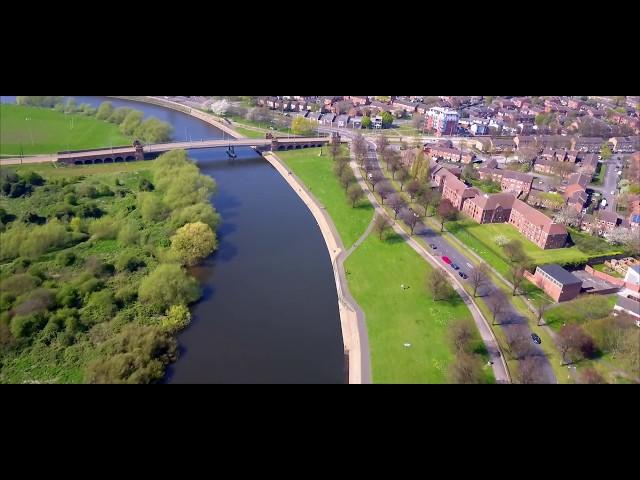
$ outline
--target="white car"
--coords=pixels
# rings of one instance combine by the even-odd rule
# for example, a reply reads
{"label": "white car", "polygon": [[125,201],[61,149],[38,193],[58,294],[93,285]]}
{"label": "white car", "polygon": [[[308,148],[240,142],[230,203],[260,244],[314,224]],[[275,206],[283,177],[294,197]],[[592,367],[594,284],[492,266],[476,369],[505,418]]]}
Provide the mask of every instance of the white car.
{"label": "white car", "polygon": [[612,191],[611,194],[613,196],[617,193],[614,191]]}

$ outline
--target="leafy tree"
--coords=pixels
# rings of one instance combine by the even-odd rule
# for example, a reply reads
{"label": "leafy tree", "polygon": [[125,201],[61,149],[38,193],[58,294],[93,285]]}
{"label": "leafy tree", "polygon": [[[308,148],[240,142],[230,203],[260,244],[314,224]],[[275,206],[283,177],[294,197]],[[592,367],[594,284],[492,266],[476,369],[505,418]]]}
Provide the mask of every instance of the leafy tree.
{"label": "leafy tree", "polygon": [[135,133],[142,123],[144,117],[144,113],[136,110],[131,110],[126,116],[120,125],[120,130],[124,135],[131,136]]}
{"label": "leafy tree", "polygon": [[112,102],[106,101],[100,104],[97,111],[96,116],[97,120],[107,120],[113,115],[114,109]]}
{"label": "leafy tree", "polygon": [[196,203],[196,204],[172,211],[171,222],[172,226],[177,229],[188,223],[194,223],[201,222],[210,226],[212,230],[216,231],[221,222],[221,217],[211,204],[207,203]]}
{"label": "leafy tree", "polygon": [[293,119],[291,127],[294,135],[310,136],[314,134],[315,126],[313,122],[301,116],[298,116]]}
{"label": "leafy tree", "polygon": [[370,117],[368,116],[364,116],[362,119],[361,125],[363,129],[370,129],[372,125],[372,121]]}
{"label": "leafy tree", "polygon": [[217,241],[216,236],[210,226],[201,222],[187,224],[177,230],[176,234],[171,239],[171,250],[182,263],[189,266],[196,264],[210,255],[217,247]]}
{"label": "leafy tree", "polygon": [[390,113],[385,111],[381,113],[383,128],[389,128],[392,126],[394,119],[393,115]]}
{"label": "leafy tree", "polygon": [[172,305],[166,313],[166,315],[162,321],[161,327],[171,333],[176,333],[187,327],[191,321],[191,314],[187,306],[181,305]]}
{"label": "leafy tree", "polygon": [[454,221],[457,217],[458,212],[449,199],[442,199],[437,209],[436,213],[441,225],[441,232],[444,232],[444,226],[447,221]]}
{"label": "leafy tree", "polygon": [[355,208],[357,204],[361,201],[364,196],[364,193],[362,189],[359,184],[354,184],[348,189],[347,194],[349,200],[353,208]]}
{"label": "leafy tree", "polygon": [[127,115],[131,112],[132,108],[123,107],[119,107],[114,110],[111,115],[108,119],[109,122],[114,124],[119,125],[123,122]]}
{"label": "leafy tree", "polygon": [[189,304],[197,300],[200,296],[201,292],[196,280],[186,274],[180,265],[176,264],[161,264],[149,275],[142,280],[139,290],[139,298],[142,302],[150,305],[158,311],[164,311],[172,305],[181,304]]}

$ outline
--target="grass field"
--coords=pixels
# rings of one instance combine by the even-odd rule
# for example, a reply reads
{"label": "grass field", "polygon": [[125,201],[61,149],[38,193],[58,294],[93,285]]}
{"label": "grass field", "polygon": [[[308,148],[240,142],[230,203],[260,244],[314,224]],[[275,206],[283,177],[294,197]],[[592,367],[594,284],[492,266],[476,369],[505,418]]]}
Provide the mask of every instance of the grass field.
{"label": "grass field", "polygon": [[234,126],[233,129],[242,135],[248,138],[257,139],[257,138],[261,139],[265,137],[265,133],[247,128]]}
{"label": "grass field", "polygon": [[365,231],[373,218],[373,206],[364,198],[356,208],[352,208],[341,185],[333,172],[333,162],[326,152],[324,157],[319,157],[319,149],[307,149],[297,151],[285,152],[278,152],[278,157],[282,159],[292,171],[300,178],[315,197],[322,203],[333,220],[346,248],[350,248]]}
{"label": "grass field", "polygon": [[71,177],[110,174],[125,172],[131,172],[149,169],[153,163],[148,161],[107,164],[103,164],[82,166],[72,166],[54,163],[39,163],[20,165],[2,166],[1,170],[10,170],[18,172],[24,172],[33,171],[50,178],[61,177]]}
{"label": "grass field", "polygon": [[0,104],[0,156],[21,155],[21,146],[25,155],[53,153],[69,149],[76,150],[104,147],[130,145],[130,139],[120,133],[117,126],[94,118],[76,114],[70,115],[43,108],[21,106],[6,104]]}
{"label": "grass field", "polygon": [[[351,292],[366,314],[367,327],[371,352],[373,379],[375,383],[441,383],[446,381],[447,368],[453,358],[446,337],[448,327],[455,319],[471,319],[471,314],[459,296],[452,302],[435,302],[427,292],[426,277],[431,268],[416,252],[397,236],[392,236],[385,241],[380,241],[376,235],[371,235],[348,259],[345,266]],[[494,382],[491,369],[486,369],[487,381]],[[401,285],[409,286],[408,290],[402,290]],[[408,349],[404,344],[412,344]]]}
{"label": "grass field", "polygon": [[560,304],[546,312],[544,316],[546,323],[555,330],[560,330],[564,324],[584,324],[592,320],[603,318],[611,313],[616,303],[618,296],[614,295],[602,296],[593,295],[589,296],[584,296],[572,301]]}
{"label": "grass field", "polygon": [[577,244],[570,248],[543,250],[520,234],[516,228],[508,224],[489,224],[481,225],[471,220],[461,220],[456,222],[451,222],[446,225],[447,230],[453,234],[468,247],[490,264],[503,275],[507,274],[509,267],[508,261],[504,255],[503,250],[494,240],[499,236],[503,236],[510,240],[515,239],[521,241],[527,254],[533,261],[535,265],[540,265],[553,263],[564,264],[585,262],[589,259],[602,255],[621,253],[609,246],[603,241],[572,232],[572,237]]}

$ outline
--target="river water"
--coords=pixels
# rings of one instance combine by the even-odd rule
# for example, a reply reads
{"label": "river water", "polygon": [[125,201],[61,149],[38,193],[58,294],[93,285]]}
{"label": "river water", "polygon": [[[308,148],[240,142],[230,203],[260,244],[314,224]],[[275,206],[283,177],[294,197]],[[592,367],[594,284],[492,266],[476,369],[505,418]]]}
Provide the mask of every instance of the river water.
{"label": "river water", "polygon": [[[223,148],[188,152],[204,173],[215,178],[219,191],[211,200],[224,219],[219,232],[220,248],[212,257],[191,272],[200,280],[205,293],[203,299],[193,306],[193,323],[179,337],[181,357],[168,371],[166,383],[344,383],[346,377],[336,289],[331,263],[320,229],[304,204],[270,164],[251,149],[236,149],[237,159],[230,161]],[[110,99],[114,105],[134,108],[174,125],[174,140],[220,139],[224,134],[210,125],[180,112],[138,102]],[[108,98],[75,96],[78,104],[86,102],[96,106]],[[15,102],[15,97],[2,96],[2,102]]]}

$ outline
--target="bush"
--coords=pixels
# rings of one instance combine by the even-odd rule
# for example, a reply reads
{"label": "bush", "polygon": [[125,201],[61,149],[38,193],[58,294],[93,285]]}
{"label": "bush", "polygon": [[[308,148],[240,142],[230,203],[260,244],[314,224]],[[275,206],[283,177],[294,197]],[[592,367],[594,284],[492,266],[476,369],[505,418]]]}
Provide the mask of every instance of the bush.
{"label": "bush", "polygon": [[75,215],[80,218],[99,218],[103,216],[103,211],[95,203],[91,202],[90,203],[84,204],[77,207],[74,210]]}
{"label": "bush", "polygon": [[171,239],[171,250],[183,264],[191,266],[196,264],[210,255],[217,247],[217,240],[215,234],[208,225],[200,222],[187,224],[179,229]]}
{"label": "bush", "polygon": [[65,284],[57,291],[56,296],[56,302],[62,307],[68,307],[68,308],[81,306],[82,300],[79,290],[74,286],[69,284]]}
{"label": "bush", "polygon": [[106,342],[101,349],[102,356],[87,366],[86,378],[89,383],[100,384],[146,384],[160,380],[164,374],[164,367],[170,362],[177,358],[177,345],[175,340],[166,332],[157,327],[128,325],[114,338]]}
{"label": "bush", "polygon": [[133,302],[137,299],[138,293],[138,288],[135,284],[134,286],[128,285],[117,290],[114,297],[117,303],[122,307],[128,304]]}
{"label": "bush", "polygon": [[89,326],[108,321],[114,317],[118,309],[113,294],[110,290],[106,289],[101,291],[92,293],[85,307],[82,312],[82,323]]}
{"label": "bush", "polygon": [[83,282],[78,285],[78,290],[83,296],[87,296],[89,294],[100,290],[104,287],[104,283],[100,280],[91,276],[90,278]]}
{"label": "bush", "polygon": [[116,269],[120,272],[133,272],[137,270],[146,266],[145,260],[139,259],[134,253],[126,252],[121,254],[116,262]]}
{"label": "bush", "polygon": [[164,311],[173,305],[179,304],[183,304],[187,305],[197,300],[201,294],[200,289],[195,279],[186,274],[184,270],[178,264],[161,264],[148,276],[142,280],[139,290],[139,298],[142,302],[152,306],[156,311]]}
{"label": "bush", "polygon": [[119,232],[120,226],[119,220],[109,217],[104,217],[92,221],[89,225],[88,230],[91,236],[96,240],[112,240],[117,238]]}
{"label": "bush", "polygon": [[130,223],[126,223],[120,230],[117,238],[119,243],[124,245],[129,246],[137,244],[140,238],[140,232],[138,228]]}
{"label": "bush", "polygon": [[208,203],[196,203],[198,204],[188,206],[175,211],[172,213],[171,224],[173,228],[177,229],[189,223],[194,223],[201,222],[210,226],[214,232],[217,230],[221,222],[221,218],[218,212],[214,209],[212,205]]}
{"label": "bush", "polygon": [[108,119],[109,122],[114,124],[119,125],[123,122],[126,117],[132,110],[132,109],[125,107],[116,108]]}
{"label": "bush", "polygon": [[33,314],[46,312],[55,305],[55,298],[53,292],[44,288],[39,288],[21,297],[20,301],[14,309],[13,311],[16,316],[28,316]]}
{"label": "bush", "polygon": [[148,179],[144,178],[142,178],[139,183],[138,187],[140,191],[146,192],[150,192],[154,191],[155,187]]}
{"label": "bush", "polygon": [[181,305],[174,305],[167,311],[161,325],[163,329],[171,333],[176,333],[187,327],[191,321],[191,314],[187,306]]}
{"label": "bush", "polygon": [[69,266],[73,265],[76,261],[77,257],[75,253],[71,251],[66,251],[59,253],[56,257],[57,264],[63,267]]}
{"label": "bush", "polygon": [[17,338],[30,338],[46,324],[46,320],[42,315],[36,314],[23,316],[16,316],[11,320],[10,330],[13,336]]}
{"label": "bush", "polygon": [[0,291],[7,294],[17,297],[31,291],[42,284],[42,282],[40,278],[35,277],[26,273],[20,273],[3,280],[0,283]]}

